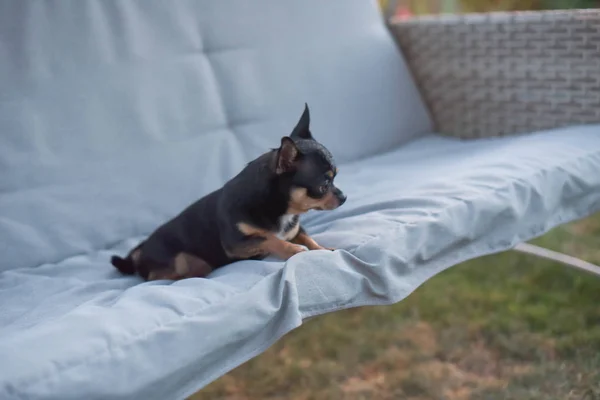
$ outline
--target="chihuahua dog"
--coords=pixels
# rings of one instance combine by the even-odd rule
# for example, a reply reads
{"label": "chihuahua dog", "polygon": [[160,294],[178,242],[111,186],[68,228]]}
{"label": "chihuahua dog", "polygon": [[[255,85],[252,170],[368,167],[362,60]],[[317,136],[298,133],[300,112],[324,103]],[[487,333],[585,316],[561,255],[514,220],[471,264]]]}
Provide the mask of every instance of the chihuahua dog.
{"label": "chihuahua dog", "polygon": [[163,279],[176,280],[194,277],[204,277],[217,268],[236,261],[250,259],[261,259],[271,255],[286,260],[298,253],[308,250],[324,250],[300,225],[299,216],[310,210],[332,210],[342,205],[347,197],[333,183],[338,171],[331,153],[311,135],[309,108],[306,104],[303,114],[290,135],[282,138],[279,148],[267,152],[248,164],[241,172],[222,187],[192,204],[172,219],[156,229],[149,237],[138,245],[124,258],[113,256],[110,261],[121,273],[131,275],[136,273],[146,280],[156,280]]}

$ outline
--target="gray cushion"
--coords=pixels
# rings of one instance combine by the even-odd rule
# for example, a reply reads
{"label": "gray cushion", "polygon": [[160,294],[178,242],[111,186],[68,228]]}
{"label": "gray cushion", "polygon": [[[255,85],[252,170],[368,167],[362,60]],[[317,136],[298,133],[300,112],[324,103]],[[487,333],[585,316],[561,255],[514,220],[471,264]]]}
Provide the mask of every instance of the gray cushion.
{"label": "gray cushion", "polygon": [[[0,361],[0,399],[181,399],[264,349],[310,316],[353,306],[397,302],[434,274],[462,260],[504,249],[568,220],[586,215],[599,207],[600,137],[596,126],[500,140],[465,143],[422,134],[431,131],[430,120],[401,56],[384,28],[373,0],[244,0],[18,1],[0,0]],[[107,261],[112,252],[124,253],[142,237],[197,198],[222,184],[252,158],[278,143],[296,121],[306,100],[312,107],[314,133],[343,162],[338,183],[349,194],[349,202],[335,212],[308,214],[305,226],[325,245],[339,247],[340,251],[302,253],[285,264],[275,260],[239,262],[216,271],[210,279],[144,283],[135,277],[121,277]]]}
{"label": "gray cushion", "polygon": [[393,147],[430,129],[430,120],[405,64],[381,20],[375,1],[353,0],[225,0],[96,2],[79,0],[60,2],[0,2],[0,192],[0,231],[7,250],[0,262],[0,271],[43,263],[104,247],[119,240],[149,231],[159,222],[179,211],[181,207],[222,184],[254,157],[279,143],[280,137],[290,133],[307,101],[312,109],[313,129],[340,161],[356,159]]}
{"label": "gray cushion", "polygon": [[[137,277],[121,278],[107,260],[114,251],[124,252],[140,238],[131,238],[108,250],[94,251],[38,266],[7,271],[0,275],[0,360],[0,398],[65,399],[143,398],[148,399],[184,398],[229,370],[261,352],[308,317],[355,306],[392,303],[401,300],[433,275],[464,260],[504,250],[540,234],[555,226],[600,210],[600,126],[570,128],[528,136],[465,142],[433,136],[424,137],[391,152],[340,166],[339,185],[349,193],[347,204],[333,212],[315,212],[303,218],[308,231],[323,244],[341,250],[301,253],[285,263],[274,260],[239,262],[215,271],[210,279],[191,279],[173,283],[166,281],[139,284]],[[138,218],[159,218],[143,209],[134,215]]]}

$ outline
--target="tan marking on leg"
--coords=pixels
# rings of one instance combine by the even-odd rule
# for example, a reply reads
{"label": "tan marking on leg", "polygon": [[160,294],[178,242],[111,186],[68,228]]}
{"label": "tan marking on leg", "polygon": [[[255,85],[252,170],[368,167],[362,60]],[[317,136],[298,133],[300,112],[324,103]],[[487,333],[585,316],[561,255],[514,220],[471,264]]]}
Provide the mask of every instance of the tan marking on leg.
{"label": "tan marking on leg", "polygon": [[266,252],[256,244],[242,244],[233,249],[225,249],[225,252],[228,257],[234,259],[245,259],[260,256],[264,256]]}
{"label": "tan marking on leg", "polygon": [[303,232],[300,232],[295,238],[291,240],[294,244],[295,243],[305,246],[310,250],[334,250],[332,249],[326,248],[321,246],[311,237],[307,234]]}
{"label": "tan marking on leg", "polygon": [[180,277],[182,279],[197,277],[206,277],[213,269],[206,261],[199,257],[188,253],[183,252],[176,255],[173,263],[175,271]]}
{"label": "tan marking on leg", "polygon": [[182,278],[175,272],[175,271],[167,269],[155,270],[149,272],[147,280],[149,281],[156,280],[178,280]]}
{"label": "tan marking on leg", "polygon": [[296,254],[306,251],[303,247],[277,238],[275,236],[271,236],[261,243],[261,247],[267,251],[270,254],[274,255],[280,259],[287,260]]}
{"label": "tan marking on leg", "polygon": [[188,254],[184,253],[178,253],[173,262],[175,273],[181,276],[184,276],[189,273],[188,258]]}
{"label": "tan marking on leg", "polygon": [[152,266],[151,270],[148,274],[147,281],[158,280],[178,280],[196,277],[205,277],[212,271],[212,267],[204,260],[189,253],[181,252],[176,255],[168,265],[164,265],[156,264]]}
{"label": "tan marking on leg", "polygon": [[305,251],[305,249],[300,246],[291,243],[277,238],[273,234],[270,237],[259,243],[250,245],[241,245],[234,249],[226,251],[226,254],[230,257],[236,259],[245,259],[260,256],[266,256],[270,254],[282,259],[287,260],[292,256],[300,252]]}
{"label": "tan marking on leg", "polygon": [[225,252],[228,257],[233,258],[244,259],[259,256],[266,255],[264,250],[257,241],[265,240],[269,233],[266,230],[255,227],[250,224],[243,222],[237,224],[238,230],[243,234],[248,237],[248,243],[241,243],[232,249],[225,248]]}
{"label": "tan marking on leg", "polygon": [[277,238],[275,234],[243,222],[237,224],[238,229],[245,235],[263,240],[257,243],[246,245],[241,245],[235,249],[227,251],[228,256],[238,258],[247,258],[262,255],[272,254],[279,258],[286,260],[292,256],[306,250],[302,247],[288,242],[284,240]]}

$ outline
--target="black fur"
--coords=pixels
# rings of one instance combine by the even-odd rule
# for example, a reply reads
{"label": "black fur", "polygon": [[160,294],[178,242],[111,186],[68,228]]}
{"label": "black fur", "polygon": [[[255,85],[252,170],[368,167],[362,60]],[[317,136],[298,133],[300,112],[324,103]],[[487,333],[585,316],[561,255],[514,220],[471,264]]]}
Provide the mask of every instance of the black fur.
{"label": "black fur", "polygon": [[136,273],[136,268],[131,259],[129,258],[122,258],[116,255],[111,257],[111,264],[116,268],[122,273],[126,275],[132,275]]}
{"label": "black fur", "polygon": [[[281,146],[262,155],[248,164],[244,169],[221,188],[209,194],[192,204],[175,217],[158,228],[125,258],[113,256],[110,262],[124,274],[138,273],[146,279],[151,279],[151,272],[157,269],[161,270],[174,269],[173,260],[179,253],[186,253],[206,262],[213,269],[241,259],[260,259],[269,254],[259,250],[254,254],[243,254],[260,246],[265,240],[261,235],[249,235],[239,230],[239,224],[243,223],[267,232],[291,232],[299,224],[297,215],[282,223],[281,217],[289,211],[292,190],[303,187],[311,199],[323,198],[322,188],[326,185],[328,191],[339,207],[345,200],[345,196],[332,182],[337,170],[331,153],[321,144],[314,139],[310,130],[310,115],[307,104],[301,118],[289,137],[282,137]],[[139,250],[137,264],[133,259],[132,255],[135,250]],[[300,226],[298,232],[306,233]],[[177,278],[192,277],[184,275]]]}
{"label": "black fur", "polygon": [[295,140],[304,139],[313,140],[312,134],[310,130],[310,112],[307,104],[305,102],[305,108],[303,113],[300,118],[300,119],[290,135],[291,138]]}

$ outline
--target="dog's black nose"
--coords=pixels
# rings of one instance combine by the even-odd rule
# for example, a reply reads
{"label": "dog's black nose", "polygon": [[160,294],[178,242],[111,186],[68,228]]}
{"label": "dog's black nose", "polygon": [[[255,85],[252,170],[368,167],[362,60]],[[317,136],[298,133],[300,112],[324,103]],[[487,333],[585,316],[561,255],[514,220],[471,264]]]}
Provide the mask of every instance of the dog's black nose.
{"label": "dog's black nose", "polygon": [[341,193],[338,197],[339,202],[339,206],[343,205],[346,201],[347,200],[347,196],[345,194]]}

